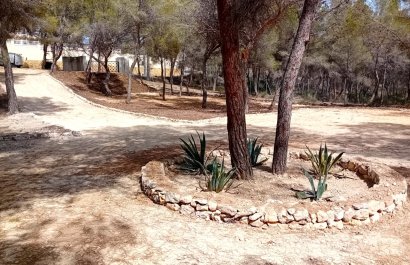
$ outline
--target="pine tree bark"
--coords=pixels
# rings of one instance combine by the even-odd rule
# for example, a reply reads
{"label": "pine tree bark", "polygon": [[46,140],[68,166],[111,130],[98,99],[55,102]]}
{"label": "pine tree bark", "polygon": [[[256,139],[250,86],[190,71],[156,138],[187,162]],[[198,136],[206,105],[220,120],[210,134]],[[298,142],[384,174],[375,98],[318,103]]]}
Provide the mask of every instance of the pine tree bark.
{"label": "pine tree bark", "polygon": [[41,68],[44,69],[45,69],[47,57],[48,44],[43,44],[43,56]]}
{"label": "pine tree bark", "polygon": [[170,75],[170,81],[171,95],[173,95],[173,83],[174,71],[176,60],[176,58],[171,58],[171,62]]}
{"label": "pine tree bark", "polygon": [[236,168],[237,177],[241,179],[250,179],[253,175],[250,160],[247,148],[247,137],[245,111],[245,92],[242,74],[240,55],[239,34],[238,26],[233,11],[235,7],[234,5],[235,1],[225,0],[217,0],[218,18],[220,26],[222,48],[223,70],[225,83],[225,87],[227,110],[227,125],[229,145],[232,166]]}
{"label": "pine tree bark", "polygon": [[207,108],[207,91],[206,86],[207,70],[207,62],[208,58],[205,56],[204,55],[202,66],[202,78],[201,82],[202,96],[202,108],[205,109]]}
{"label": "pine tree bark", "polygon": [[313,21],[320,1],[318,0],[305,0],[299,23],[299,25],[284,75],[278,106],[278,114],[276,130],[272,168],[273,173],[280,174],[285,173],[287,165],[287,155],[290,133],[290,129],[292,109],[292,95],[297,77],[302,61],[305,49],[309,39],[311,27]]}
{"label": "pine tree bark", "polygon": [[131,97],[132,81],[132,77],[134,69],[136,65],[139,60],[139,54],[138,56],[136,52],[135,55],[135,56],[133,61],[130,67],[128,75],[128,80],[127,93],[127,97],[126,102],[128,105],[131,101]]}
{"label": "pine tree bark", "polygon": [[165,101],[166,100],[165,95],[166,91],[166,87],[164,73],[164,60],[162,56],[160,60],[161,68],[161,78],[163,87],[162,88],[162,99]]}
{"label": "pine tree bark", "polygon": [[3,59],[4,68],[5,74],[5,84],[7,93],[8,107],[8,114],[13,115],[13,114],[17,114],[19,111],[18,101],[14,87],[14,81],[12,69],[9,56],[8,49],[6,44],[6,40],[1,40],[0,45],[1,52]]}
{"label": "pine tree bark", "polygon": [[52,48],[52,63],[50,73],[52,74],[56,71],[57,67],[57,62],[60,58],[62,56],[63,50],[64,45],[61,43],[53,43]]}

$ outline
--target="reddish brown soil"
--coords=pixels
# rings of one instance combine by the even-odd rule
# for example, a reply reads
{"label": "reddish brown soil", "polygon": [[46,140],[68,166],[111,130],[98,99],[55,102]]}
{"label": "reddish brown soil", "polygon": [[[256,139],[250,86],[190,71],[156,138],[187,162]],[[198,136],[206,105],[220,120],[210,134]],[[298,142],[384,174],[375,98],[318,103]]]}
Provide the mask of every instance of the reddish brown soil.
{"label": "reddish brown soil", "polygon": [[[132,85],[132,101],[129,105],[125,103],[128,80],[126,76],[121,74],[112,74],[110,81],[110,88],[113,92],[113,96],[109,97],[105,96],[102,90],[105,74],[94,74],[91,85],[86,85],[85,76],[83,72],[66,72],[60,71],[55,73],[54,77],[62,82],[78,94],[91,101],[105,106],[133,112],[165,117],[174,119],[195,120],[226,116],[226,105],[224,97],[214,97],[208,96],[208,102],[206,110],[201,107],[202,100],[202,96],[194,93],[188,95],[184,92],[182,96],[174,95],[170,95],[170,91],[167,91],[165,102],[162,98],[156,90],[139,83],[139,81],[133,80]],[[261,113],[268,112],[269,101],[251,99],[249,105],[250,113]]]}

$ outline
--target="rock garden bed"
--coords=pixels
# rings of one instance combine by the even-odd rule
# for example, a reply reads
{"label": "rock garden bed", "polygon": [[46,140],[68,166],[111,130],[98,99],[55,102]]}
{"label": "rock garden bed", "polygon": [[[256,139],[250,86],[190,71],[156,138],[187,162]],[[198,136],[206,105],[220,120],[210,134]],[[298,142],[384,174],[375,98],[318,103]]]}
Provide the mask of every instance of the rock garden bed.
{"label": "rock garden bed", "polygon": [[[392,214],[403,206],[407,197],[407,184],[404,178],[399,173],[384,165],[362,161],[344,156],[337,164],[327,182],[328,188],[321,200],[317,201],[307,199],[301,200],[295,196],[295,191],[306,190],[310,188],[308,180],[301,172],[301,167],[308,169],[311,165],[304,152],[291,152],[289,156],[287,174],[281,175],[273,175],[270,171],[271,158],[262,166],[254,168],[254,179],[247,181],[235,181],[232,189],[226,192],[203,192],[199,184],[205,176],[189,174],[179,169],[180,158],[170,161],[152,161],[142,168],[141,179],[141,186],[144,193],[155,203],[163,205],[172,210],[178,211],[182,214],[194,216],[208,220],[233,223],[237,222],[250,225],[254,227],[285,226],[296,229],[314,228],[318,229],[333,228],[342,229],[347,225],[362,225],[377,222],[383,215]],[[225,161],[229,161],[229,155],[222,151],[214,151],[213,156],[218,157],[225,156]],[[271,150],[265,147],[262,151],[267,157],[271,157]]]}

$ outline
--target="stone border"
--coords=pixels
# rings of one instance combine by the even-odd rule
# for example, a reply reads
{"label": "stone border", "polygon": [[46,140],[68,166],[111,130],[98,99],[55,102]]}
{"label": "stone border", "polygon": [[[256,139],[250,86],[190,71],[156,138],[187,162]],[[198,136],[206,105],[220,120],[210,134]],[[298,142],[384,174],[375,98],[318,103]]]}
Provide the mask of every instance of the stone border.
{"label": "stone border", "polygon": [[[220,205],[216,201],[199,198],[194,198],[190,195],[182,196],[175,193],[169,192],[158,186],[149,176],[150,173],[149,168],[156,163],[159,163],[161,167],[161,175],[165,177],[165,167],[163,163],[158,162],[149,162],[146,166],[142,167],[140,180],[141,188],[144,194],[150,198],[154,203],[166,206],[170,210],[177,211],[185,215],[195,216],[202,219],[215,221],[223,223],[240,223],[247,224],[253,227],[265,227],[274,225],[286,226],[292,229],[304,229],[308,228],[321,229],[332,228],[343,229],[345,225],[349,225],[358,226],[378,222],[382,215],[392,214],[402,207],[407,199],[407,183],[405,179],[397,185],[402,185],[402,192],[389,196],[382,201],[373,200],[340,207],[335,205],[331,210],[325,211],[321,210],[309,212],[307,209],[299,207],[285,209],[285,207],[276,212],[274,209],[264,210],[253,207],[245,211],[241,210],[229,205]],[[364,181],[368,180],[376,184],[380,181],[380,177],[369,165],[365,165],[353,160],[342,160],[339,164],[342,168],[356,172]],[[305,159],[305,154],[291,153],[292,156],[296,156],[301,159]]]}

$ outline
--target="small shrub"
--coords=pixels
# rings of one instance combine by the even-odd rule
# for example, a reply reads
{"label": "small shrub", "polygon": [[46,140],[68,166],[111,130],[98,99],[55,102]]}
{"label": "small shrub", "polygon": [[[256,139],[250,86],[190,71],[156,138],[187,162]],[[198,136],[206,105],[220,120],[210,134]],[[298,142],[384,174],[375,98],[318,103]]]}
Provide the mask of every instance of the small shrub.
{"label": "small shrub", "polygon": [[344,152],[341,153],[334,158],[333,157],[334,154],[328,152],[327,146],[326,143],[324,149],[320,144],[319,152],[315,154],[306,146],[307,147],[307,151],[305,151],[305,152],[312,164],[312,172],[310,172],[316,176],[324,176],[328,174],[341,158],[344,153]]}
{"label": "small shrub", "polygon": [[[327,181],[328,175],[330,171],[333,167],[341,158],[344,153],[343,152],[339,154],[333,159],[333,153],[329,153],[325,143],[325,147],[320,146],[319,153],[315,154],[307,147],[308,151],[306,153],[308,157],[312,164],[313,172],[314,176],[307,171],[308,170],[302,169],[304,174],[308,179],[311,186],[311,191],[301,191],[296,193],[296,196],[301,199],[305,199],[310,198],[315,200],[319,200],[327,189]],[[315,185],[314,177],[315,175],[318,179],[317,188]]]}
{"label": "small shrub", "polygon": [[251,164],[253,168],[254,167],[261,165],[266,161],[269,159],[267,158],[263,158],[263,159],[259,161],[259,157],[263,146],[261,143],[261,145],[257,144],[258,137],[254,139],[249,139],[247,140],[247,144],[248,152],[251,160]]}
{"label": "small shrub", "polygon": [[232,186],[234,179],[233,179],[235,171],[235,169],[234,168],[226,172],[225,173],[224,164],[224,159],[223,159],[221,164],[220,164],[214,159],[211,165],[212,165],[211,176],[207,175],[206,176],[206,187],[200,187],[204,190],[209,191],[213,191],[218,193],[224,190],[230,190],[228,189]]}
{"label": "small shrub", "polygon": [[197,145],[193,135],[190,136],[187,141],[181,138],[180,139],[182,142],[181,147],[185,152],[184,156],[184,160],[183,164],[182,169],[190,171],[199,173],[206,174],[207,169],[206,168],[206,164],[208,160],[206,153],[206,138],[204,133],[202,133],[202,137],[197,131],[197,133],[199,140],[199,148]]}

